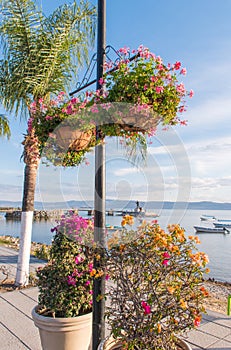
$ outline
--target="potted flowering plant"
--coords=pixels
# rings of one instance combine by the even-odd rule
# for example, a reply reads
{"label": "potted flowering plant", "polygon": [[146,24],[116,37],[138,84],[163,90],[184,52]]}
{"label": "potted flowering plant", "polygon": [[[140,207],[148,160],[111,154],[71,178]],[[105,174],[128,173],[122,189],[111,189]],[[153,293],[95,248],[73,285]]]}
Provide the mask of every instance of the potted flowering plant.
{"label": "potted flowering plant", "polygon": [[50,257],[48,262],[43,268],[39,268],[37,273],[39,293],[38,302],[38,306],[33,309],[32,314],[35,325],[39,328],[42,347],[46,349],[66,350],[77,349],[87,350],[91,341],[92,315],[92,288],[93,254],[92,245],[93,233],[93,224],[91,220],[85,219],[74,213],[70,213],[62,217],[59,223],[53,230],[55,233],[50,252]]}
{"label": "potted flowering plant", "polygon": [[[200,242],[197,237],[193,236],[186,237],[183,229],[178,225],[170,225],[166,233],[156,222],[141,225],[136,232],[125,229],[110,240],[108,253],[107,266],[112,283],[108,287],[108,296],[109,301],[106,314],[112,337],[101,343],[98,349],[145,349],[155,350],[192,349],[183,341],[179,340],[179,336],[187,330],[199,326],[201,318],[201,312],[204,312],[203,301],[208,294],[203,285],[203,273],[207,272],[206,267],[208,260],[207,254],[197,251],[196,244]],[[128,217],[123,219],[123,226],[132,219]]]}

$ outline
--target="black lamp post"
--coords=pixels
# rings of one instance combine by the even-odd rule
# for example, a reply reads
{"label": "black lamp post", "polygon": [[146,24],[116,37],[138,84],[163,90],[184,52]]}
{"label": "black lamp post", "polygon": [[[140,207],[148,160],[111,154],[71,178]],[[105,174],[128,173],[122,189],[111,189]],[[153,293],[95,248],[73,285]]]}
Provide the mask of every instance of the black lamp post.
{"label": "black lamp post", "polygon": [[[105,248],[105,174],[105,146],[102,141],[95,149],[95,187],[94,210],[94,241],[99,244],[100,247]],[[92,349],[96,350],[100,342],[105,336],[105,323],[104,319],[105,303],[105,299],[103,298],[97,302],[97,296],[105,294],[105,278],[103,277],[94,280],[93,291],[93,335],[92,339],[93,345]],[[97,42],[97,81],[96,86],[97,90],[102,88],[99,79],[103,77],[104,69],[106,34],[106,0],[98,0],[98,19]],[[100,130],[100,126],[96,126],[96,137],[98,140],[102,138]],[[94,260],[94,268],[99,268],[100,261]]]}

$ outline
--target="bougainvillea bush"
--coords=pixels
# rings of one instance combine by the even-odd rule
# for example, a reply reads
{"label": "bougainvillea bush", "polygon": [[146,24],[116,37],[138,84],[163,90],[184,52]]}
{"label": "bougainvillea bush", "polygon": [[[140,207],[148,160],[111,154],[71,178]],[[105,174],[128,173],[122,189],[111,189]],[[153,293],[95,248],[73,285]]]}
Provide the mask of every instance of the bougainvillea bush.
{"label": "bougainvillea bush", "polygon": [[63,216],[57,226],[51,230],[55,233],[50,252],[49,262],[43,268],[39,268],[37,272],[39,293],[39,307],[38,312],[44,316],[63,317],[73,317],[87,313],[92,310],[92,296],[93,276],[96,274],[93,268],[93,255],[92,245],[93,233],[93,224],[91,220],[83,218],[74,213]]}
{"label": "bougainvillea bush", "polygon": [[187,330],[199,326],[201,318],[201,312],[204,312],[203,301],[208,294],[203,285],[203,274],[207,271],[206,266],[208,259],[206,254],[198,251],[196,246],[199,241],[195,236],[186,237],[183,229],[177,225],[170,225],[166,233],[156,222],[140,226],[137,232],[130,231],[125,229],[117,237],[113,237],[109,243],[107,267],[112,282],[109,287],[108,295],[110,302],[107,309],[107,319],[113,336],[122,341],[125,349],[170,350],[176,349],[176,336]]}

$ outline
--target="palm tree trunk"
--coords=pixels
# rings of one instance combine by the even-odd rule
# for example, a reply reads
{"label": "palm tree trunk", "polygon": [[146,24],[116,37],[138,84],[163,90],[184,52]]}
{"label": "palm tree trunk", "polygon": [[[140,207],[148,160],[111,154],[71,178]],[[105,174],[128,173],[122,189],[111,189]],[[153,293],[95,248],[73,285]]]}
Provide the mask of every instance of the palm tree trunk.
{"label": "palm tree trunk", "polygon": [[35,189],[36,185],[36,179],[39,162],[39,152],[37,139],[33,132],[25,137],[24,143],[24,162],[26,163],[24,173],[24,185],[22,207],[21,225],[20,240],[20,244],[17,267],[16,277],[15,284],[18,286],[23,286],[28,284],[29,280],[29,269],[30,251],[31,245],[32,229],[34,206]]}

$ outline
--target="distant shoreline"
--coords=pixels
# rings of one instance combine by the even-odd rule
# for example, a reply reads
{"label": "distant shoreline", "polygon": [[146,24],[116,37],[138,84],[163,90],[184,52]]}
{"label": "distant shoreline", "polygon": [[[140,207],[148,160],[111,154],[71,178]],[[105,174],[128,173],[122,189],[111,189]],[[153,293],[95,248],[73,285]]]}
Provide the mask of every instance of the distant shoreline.
{"label": "distant shoreline", "polygon": [[[198,210],[204,210],[202,211],[211,210],[231,210],[231,203],[224,203],[208,201],[185,202],[157,201],[150,201],[148,202],[140,201],[140,206],[148,210],[153,210],[160,209],[158,210],[166,209],[183,210],[181,209]],[[72,200],[65,202],[35,202],[35,209],[39,210],[44,209],[76,209],[85,207],[93,208],[94,202],[90,200],[88,201],[79,201]],[[112,209],[134,209],[136,205],[136,200],[116,200],[106,199],[106,206],[107,210]],[[16,209],[21,208],[21,202],[17,201],[8,201],[0,200],[0,211],[4,211],[2,209],[8,208]]]}

